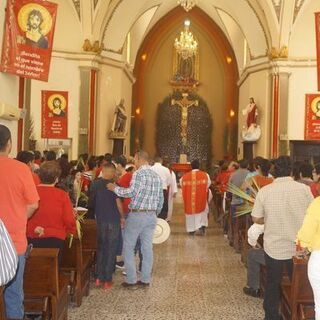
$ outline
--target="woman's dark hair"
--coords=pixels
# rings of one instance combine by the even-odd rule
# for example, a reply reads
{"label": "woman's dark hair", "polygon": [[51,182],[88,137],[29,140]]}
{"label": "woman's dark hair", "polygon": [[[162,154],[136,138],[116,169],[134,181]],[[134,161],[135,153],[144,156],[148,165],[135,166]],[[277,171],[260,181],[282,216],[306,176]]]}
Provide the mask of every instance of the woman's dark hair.
{"label": "woman's dark hair", "polygon": [[271,162],[269,160],[265,159],[261,159],[260,158],[258,167],[263,175],[263,176],[268,177],[271,167]]}
{"label": "woman's dark hair", "polygon": [[316,174],[320,175],[320,164],[316,164],[314,168]]}
{"label": "woman's dark hair", "polygon": [[289,156],[280,156],[279,158],[275,160],[275,166],[274,170],[275,176],[276,178],[283,177],[287,177],[291,176],[293,168],[292,163],[292,162]]}
{"label": "woman's dark hair", "polygon": [[47,162],[48,161],[55,161],[57,157],[56,152],[52,150],[51,150],[47,152],[45,156]]}
{"label": "woman's dark hair", "polygon": [[34,154],[32,152],[26,151],[21,151],[19,152],[18,153],[16,159],[17,160],[23,163],[28,164],[34,160],[35,158]]}
{"label": "woman's dark hair", "polygon": [[82,173],[82,171],[78,169],[75,169],[71,170],[71,175],[74,179],[77,173]]}
{"label": "woman's dark hair", "polygon": [[94,158],[93,156],[89,158],[87,162],[88,170],[94,170],[92,169],[96,168],[97,165],[95,157]]}
{"label": "woman's dark hair", "polygon": [[134,171],[134,166],[132,166],[134,165],[130,166],[126,168],[126,172],[130,173]]}
{"label": "woman's dark hair", "polygon": [[113,159],[112,154],[108,153],[107,152],[104,156],[104,160],[107,162],[111,163]]}
{"label": "woman's dark hair", "polygon": [[301,161],[295,161],[293,165],[292,174],[294,178],[294,180],[298,181],[300,178],[300,168],[303,164],[303,162]]}
{"label": "woman's dark hair", "polygon": [[60,167],[61,171],[60,179],[63,179],[67,177],[70,173],[71,167],[68,161],[68,159],[64,158],[61,157],[58,162]]}
{"label": "woman's dark hair", "polygon": [[49,161],[44,163],[40,166],[39,174],[40,178],[40,179],[43,184],[51,184],[55,183],[56,179],[58,179],[59,178],[61,174],[61,170],[58,163],[54,161]]}
{"label": "woman's dark hair", "polygon": [[41,158],[41,152],[36,150],[37,151],[34,151],[35,160],[40,160]]}
{"label": "woman's dark hair", "polygon": [[11,133],[9,129],[5,126],[0,124],[0,151],[5,151],[6,147],[8,143],[11,139]]}
{"label": "woman's dark hair", "polygon": [[300,167],[300,175],[304,178],[312,178],[313,166],[309,163],[303,163]]}
{"label": "woman's dark hair", "polygon": [[116,164],[120,164],[123,168],[125,168],[127,164],[127,160],[125,156],[123,155],[120,156],[115,158],[115,162]]}

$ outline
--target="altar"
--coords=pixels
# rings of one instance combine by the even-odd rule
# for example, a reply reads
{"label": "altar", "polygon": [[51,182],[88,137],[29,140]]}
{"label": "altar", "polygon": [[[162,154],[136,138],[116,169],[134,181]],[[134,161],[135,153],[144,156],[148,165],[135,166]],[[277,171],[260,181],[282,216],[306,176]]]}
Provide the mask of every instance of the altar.
{"label": "altar", "polygon": [[173,163],[171,167],[171,171],[172,169],[176,174],[180,173],[184,174],[191,171],[192,169],[191,164],[189,163]]}

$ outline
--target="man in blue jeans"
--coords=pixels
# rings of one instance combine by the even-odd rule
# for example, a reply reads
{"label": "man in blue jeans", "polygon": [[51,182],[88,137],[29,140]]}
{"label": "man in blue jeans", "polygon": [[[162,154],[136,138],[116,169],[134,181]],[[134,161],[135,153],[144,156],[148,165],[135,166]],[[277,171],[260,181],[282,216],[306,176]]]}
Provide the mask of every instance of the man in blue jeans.
{"label": "man in blue jeans", "polygon": [[[153,246],[152,242],[155,229],[157,222],[157,216],[161,211],[163,204],[163,188],[162,181],[159,175],[153,171],[149,165],[149,154],[143,151],[138,151],[135,156],[135,163],[137,170],[134,174],[129,188],[122,188],[112,184],[108,184],[108,189],[115,192],[119,197],[126,198],[131,198],[131,202],[129,206],[130,212],[126,221],[124,233],[124,259],[127,276],[127,281],[121,285],[126,288],[136,288],[136,286],[146,287],[150,285],[153,262]],[[139,282],[137,278],[135,256],[134,251],[138,238],[140,238],[141,243],[142,261],[141,278]]]}

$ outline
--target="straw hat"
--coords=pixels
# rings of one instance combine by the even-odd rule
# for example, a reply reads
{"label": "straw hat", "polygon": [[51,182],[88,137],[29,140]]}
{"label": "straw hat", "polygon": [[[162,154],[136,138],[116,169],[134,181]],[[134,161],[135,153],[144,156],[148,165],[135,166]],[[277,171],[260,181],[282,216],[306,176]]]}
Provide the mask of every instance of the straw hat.
{"label": "straw hat", "polygon": [[160,244],[164,242],[169,238],[171,231],[168,222],[162,219],[158,218],[157,221],[157,225],[154,234],[153,240],[153,244]]}

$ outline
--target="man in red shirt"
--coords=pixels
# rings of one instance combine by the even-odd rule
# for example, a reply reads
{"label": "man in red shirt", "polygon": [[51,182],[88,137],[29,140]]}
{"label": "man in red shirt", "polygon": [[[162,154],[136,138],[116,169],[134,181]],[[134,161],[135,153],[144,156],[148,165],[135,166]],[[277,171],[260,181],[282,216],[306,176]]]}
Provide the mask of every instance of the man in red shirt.
{"label": "man in red shirt", "polygon": [[27,247],[26,229],[27,219],[31,217],[38,206],[39,197],[33,179],[30,169],[25,164],[9,158],[12,145],[11,138],[11,134],[8,128],[4,125],[0,125],[0,193],[0,218],[4,223],[11,237],[16,249],[19,259],[18,269],[14,280],[8,284],[5,290],[4,296],[6,308],[6,315],[8,319],[23,319],[24,315],[23,300],[24,300],[23,287],[23,278],[25,262],[25,254]]}

